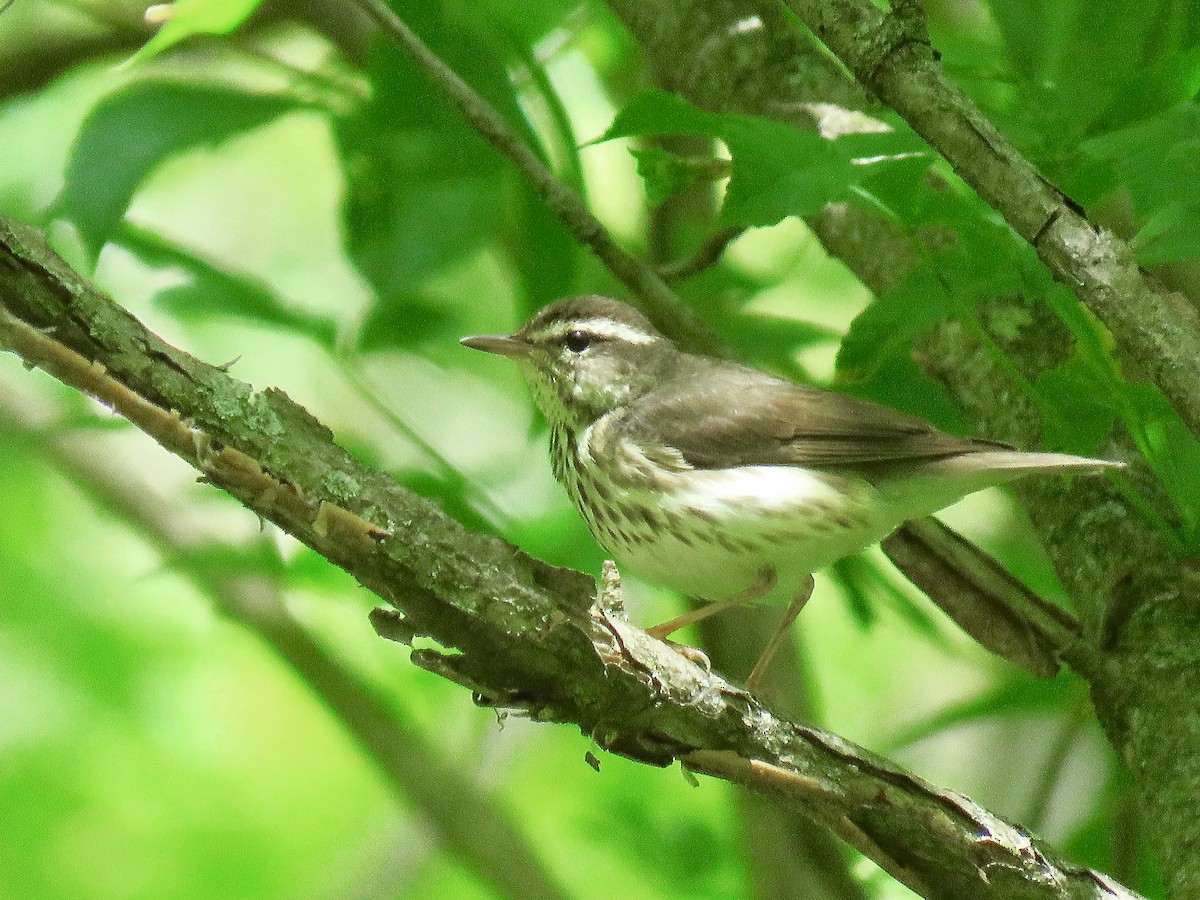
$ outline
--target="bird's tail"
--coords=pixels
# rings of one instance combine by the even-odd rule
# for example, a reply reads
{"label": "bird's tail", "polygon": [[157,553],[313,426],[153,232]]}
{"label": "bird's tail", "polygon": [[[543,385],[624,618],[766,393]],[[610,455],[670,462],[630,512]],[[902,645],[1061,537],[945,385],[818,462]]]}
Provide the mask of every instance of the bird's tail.
{"label": "bird's tail", "polygon": [[899,518],[912,519],[929,515],[978,490],[1001,485],[1028,474],[1040,473],[1055,474],[1084,473],[1124,468],[1125,464],[1121,462],[1063,454],[986,448],[980,450],[923,462],[904,477],[881,482],[877,488],[891,506],[891,513]]}
{"label": "bird's tail", "polygon": [[1057,453],[1039,452],[1029,452],[1005,449],[986,449],[938,461],[932,467],[947,473],[954,472],[986,471],[1041,472],[1099,471],[1106,469],[1122,469],[1127,466],[1124,462]]}

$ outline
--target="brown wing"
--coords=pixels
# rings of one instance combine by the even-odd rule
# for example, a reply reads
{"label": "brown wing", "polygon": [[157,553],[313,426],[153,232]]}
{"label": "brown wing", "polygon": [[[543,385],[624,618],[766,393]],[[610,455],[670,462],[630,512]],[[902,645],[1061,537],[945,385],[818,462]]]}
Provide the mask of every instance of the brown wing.
{"label": "brown wing", "polygon": [[649,446],[659,442],[678,450],[690,466],[711,469],[760,464],[815,466],[855,466],[926,459],[1008,445],[947,435],[921,420],[865,400],[777,379],[758,371],[727,363],[714,366],[710,359],[699,364],[685,356],[679,371],[659,387],[635,402],[623,427],[636,442]]}

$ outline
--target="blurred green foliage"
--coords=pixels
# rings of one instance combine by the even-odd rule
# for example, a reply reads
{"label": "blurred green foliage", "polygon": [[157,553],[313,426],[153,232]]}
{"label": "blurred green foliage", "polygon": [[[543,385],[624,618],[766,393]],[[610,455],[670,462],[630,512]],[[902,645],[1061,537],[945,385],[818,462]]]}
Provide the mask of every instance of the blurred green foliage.
{"label": "blurred green foliage", "polygon": [[[536,727],[474,708],[465,692],[408,665],[403,648],[376,639],[365,622],[372,598],[309,551],[268,536],[234,502],[210,494],[155,447],[6,357],[0,366],[0,780],[0,895],[27,898],[487,897],[497,888],[439,842],[426,817],[271,645],[193,585],[201,572],[267,579],[324,648],[457,769],[473,794],[504,809],[571,897],[744,897],[752,894],[731,790],[603,756],[599,774],[583,763],[590,742],[567,728]],[[335,430],[342,442],[475,528],[495,531],[546,560],[597,573],[603,556],[550,478],[542,428],[515,373],[458,350],[459,334],[507,329],[557,295],[621,290],[399,50],[364,27],[256,16],[246,3],[178,3],[174,20],[129,65],[118,5],[63,2],[70,14],[49,24],[35,4],[19,3],[1,17],[0,68],[43,54],[46,28],[90,37],[39,80],[0,88],[0,210],[47,228],[63,253],[167,338],[261,386],[280,385]],[[974,315],[981,300],[1018,293],[1054,311],[1077,339],[1077,355],[1024,389],[1043,412],[1049,446],[1092,453],[1115,426],[1125,426],[1152,465],[1173,508],[1160,523],[1183,549],[1200,545],[1200,449],[1157,390],[1127,382],[1102,332],[1021,243],[897,120],[889,132],[828,141],[774,122],[704,112],[653,88],[627,36],[598,3],[420,1],[397,5],[408,22],[491,103],[631,247],[644,249],[653,209],[685,189],[701,197],[679,232],[689,238],[728,223],[752,227],[714,267],[678,287],[746,362],[805,379],[839,382],[849,389],[959,429],[959,410],[910,358],[915,336],[948,317],[987,335]],[[1159,895],[1120,774],[1071,677],[1037,683],[986,657],[870,553],[835,567],[802,619],[802,640],[823,723],[1036,830],[1151,896]],[[1128,230],[1144,264],[1187,263],[1200,256],[1200,9],[1188,2],[931,1],[931,31],[949,72],[1055,184]],[[907,229],[947,228],[957,235],[881,298],[870,298],[794,219],[833,201],[867,204]],[[949,517],[1043,594],[1065,599],[1021,513],[1001,494],[969,499]],[[102,491],[82,490],[62,443],[86,447],[112,480],[202,537],[169,554]],[[682,134],[717,138],[733,175],[709,196],[691,161],[626,137]],[[657,620],[678,602],[647,585],[628,584],[636,620]],[[908,895],[861,860],[851,863],[872,898]]]}

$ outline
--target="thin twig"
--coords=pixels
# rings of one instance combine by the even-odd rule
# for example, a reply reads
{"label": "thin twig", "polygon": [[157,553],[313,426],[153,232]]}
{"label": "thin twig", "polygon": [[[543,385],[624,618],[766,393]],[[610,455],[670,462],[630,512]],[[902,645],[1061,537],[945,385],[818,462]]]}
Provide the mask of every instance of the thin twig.
{"label": "thin twig", "polygon": [[511,48],[521,61],[527,74],[527,79],[544,103],[554,132],[563,154],[562,165],[567,186],[578,194],[581,200],[586,200],[586,187],[578,144],[566,105],[551,80],[545,66],[545,62],[531,51],[521,39],[505,30],[504,34]]}
{"label": "thin twig", "polygon": [[411,55],[414,60],[447,95],[471,126],[512,162],[565,226],[634,294],[647,315],[670,336],[693,350],[713,353],[720,349],[720,341],[665,283],[653,267],[621,248],[577,194],[561,182],[495,109],[447,65],[381,0],[354,0],[382,29]]}
{"label": "thin twig", "polygon": [[726,227],[710,235],[696,252],[692,256],[659,266],[659,274],[664,280],[673,281],[690,277],[700,273],[715,264],[719,259],[728,245],[744,233],[744,227]]}

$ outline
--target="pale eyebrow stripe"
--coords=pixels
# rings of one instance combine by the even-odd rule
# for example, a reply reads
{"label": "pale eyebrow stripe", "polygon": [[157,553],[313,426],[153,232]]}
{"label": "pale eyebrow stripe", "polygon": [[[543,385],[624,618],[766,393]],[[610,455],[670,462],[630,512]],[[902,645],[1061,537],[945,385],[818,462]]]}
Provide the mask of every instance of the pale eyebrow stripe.
{"label": "pale eyebrow stripe", "polygon": [[533,337],[544,339],[563,338],[569,332],[577,330],[603,338],[619,340],[635,344],[648,344],[657,341],[658,337],[628,324],[609,319],[597,318],[578,321],[564,321],[551,324],[535,333]]}

